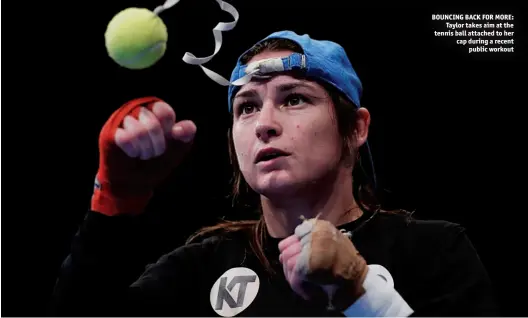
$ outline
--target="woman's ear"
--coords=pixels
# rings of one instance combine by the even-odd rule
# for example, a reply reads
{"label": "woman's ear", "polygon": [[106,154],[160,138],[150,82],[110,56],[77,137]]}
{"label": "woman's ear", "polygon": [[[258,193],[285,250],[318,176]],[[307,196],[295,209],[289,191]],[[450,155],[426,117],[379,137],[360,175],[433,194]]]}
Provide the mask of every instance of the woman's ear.
{"label": "woman's ear", "polygon": [[370,123],[370,115],[369,111],[365,108],[362,107],[357,110],[356,128],[355,133],[354,143],[355,141],[355,147],[358,148],[366,142],[368,135]]}

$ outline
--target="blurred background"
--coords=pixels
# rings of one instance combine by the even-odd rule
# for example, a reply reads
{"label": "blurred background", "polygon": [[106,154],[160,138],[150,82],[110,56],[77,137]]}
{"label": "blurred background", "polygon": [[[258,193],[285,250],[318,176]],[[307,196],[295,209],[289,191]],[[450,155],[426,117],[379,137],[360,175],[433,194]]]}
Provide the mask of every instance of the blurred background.
{"label": "blurred background", "polygon": [[[522,163],[521,120],[526,98],[520,96],[524,62],[523,41],[526,37],[520,9],[503,5],[483,7],[355,7],[351,2],[263,1],[231,0],[241,15],[236,29],[223,33],[223,48],[206,67],[228,78],[239,55],[257,41],[275,31],[287,29],[319,39],[332,40],[343,45],[364,86],[363,104],[372,114],[370,142],[380,184],[386,191],[386,205],[416,211],[414,217],[422,219],[441,219],[462,224],[467,230],[493,281],[505,316],[522,316],[520,278],[513,272],[525,270],[520,259],[526,239],[515,226],[522,226],[525,209],[520,185],[524,182],[520,168]],[[178,119],[192,119],[198,128],[194,149],[185,162],[158,191],[151,205],[148,220],[152,225],[149,261],[176,247],[201,226],[213,224],[221,218],[234,219],[248,217],[244,211],[230,209],[231,171],[228,159],[226,133],[230,123],[226,100],[227,89],[210,80],[199,67],[186,64],[181,60],[186,51],[200,57],[211,55],[214,49],[213,29],[219,21],[228,22],[233,19],[212,0],[184,0],[161,14],[169,33],[167,52],[161,61],[149,69],[134,71],[121,68],[106,55],[103,37],[107,24],[116,13],[128,7],[145,7],[152,10],[163,2],[129,0],[61,6],[50,16],[43,13],[35,21],[30,41],[24,41],[15,53],[26,62],[17,66],[4,64],[4,70],[12,68],[17,75],[10,77],[9,84],[19,88],[3,92],[16,97],[10,110],[26,122],[29,129],[6,128],[9,139],[4,176],[16,172],[4,192],[3,234],[2,293],[3,316],[46,316],[46,307],[61,263],[68,253],[70,241],[88,208],[98,161],[97,143],[99,131],[110,114],[129,99],[153,95],[163,99],[175,108]],[[430,19],[436,13],[505,13],[514,15],[515,49],[513,53],[468,53],[467,48],[456,44],[454,38],[435,37],[433,32],[445,30],[443,22]],[[4,121],[4,128],[13,124],[13,120]]]}

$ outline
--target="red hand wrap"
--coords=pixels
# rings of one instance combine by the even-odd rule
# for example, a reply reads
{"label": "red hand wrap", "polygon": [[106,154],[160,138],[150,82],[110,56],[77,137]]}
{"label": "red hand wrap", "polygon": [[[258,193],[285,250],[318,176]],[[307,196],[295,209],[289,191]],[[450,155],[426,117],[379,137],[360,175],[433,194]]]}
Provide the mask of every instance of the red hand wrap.
{"label": "red hand wrap", "polygon": [[[110,216],[121,214],[138,214],[143,212],[153,194],[154,188],[167,177],[177,163],[174,157],[174,147],[167,146],[166,151],[162,156],[148,160],[128,157],[115,143],[115,136],[117,129],[121,127],[124,118],[128,115],[138,118],[141,107],[146,107],[151,111],[154,104],[161,99],[154,97],[145,97],[130,101],[114,112],[102,128],[99,138],[99,148],[100,154],[99,165],[91,205],[92,210]],[[168,143],[173,142],[171,139]]]}

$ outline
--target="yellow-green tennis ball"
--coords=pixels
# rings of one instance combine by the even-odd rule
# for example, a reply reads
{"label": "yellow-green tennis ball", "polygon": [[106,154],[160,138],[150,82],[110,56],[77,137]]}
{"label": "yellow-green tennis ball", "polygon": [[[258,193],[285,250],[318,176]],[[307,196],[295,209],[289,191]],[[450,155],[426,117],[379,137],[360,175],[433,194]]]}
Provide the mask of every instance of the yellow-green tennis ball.
{"label": "yellow-green tennis ball", "polygon": [[115,15],[108,25],[105,34],[105,43],[108,54],[117,64],[129,69],[143,69],[152,66],[162,58],[166,50],[166,45],[168,38],[167,28],[161,18],[148,9],[140,8],[128,8]]}

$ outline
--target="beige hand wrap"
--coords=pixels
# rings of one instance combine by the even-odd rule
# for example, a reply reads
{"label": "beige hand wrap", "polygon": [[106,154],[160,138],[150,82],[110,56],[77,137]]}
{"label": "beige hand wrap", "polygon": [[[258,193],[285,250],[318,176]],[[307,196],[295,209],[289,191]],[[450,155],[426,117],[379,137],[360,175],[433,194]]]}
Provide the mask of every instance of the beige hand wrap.
{"label": "beige hand wrap", "polygon": [[359,253],[351,241],[345,234],[340,232],[334,225],[327,221],[314,218],[315,219],[306,220],[295,229],[295,234],[301,241],[302,250],[296,265],[297,272],[304,276],[309,281],[322,286],[327,285],[334,285],[336,293],[333,296],[332,303],[336,304],[345,302],[344,307],[350,305],[349,303],[360,297],[364,292],[362,285],[368,270],[367,264],[365,260]]}

